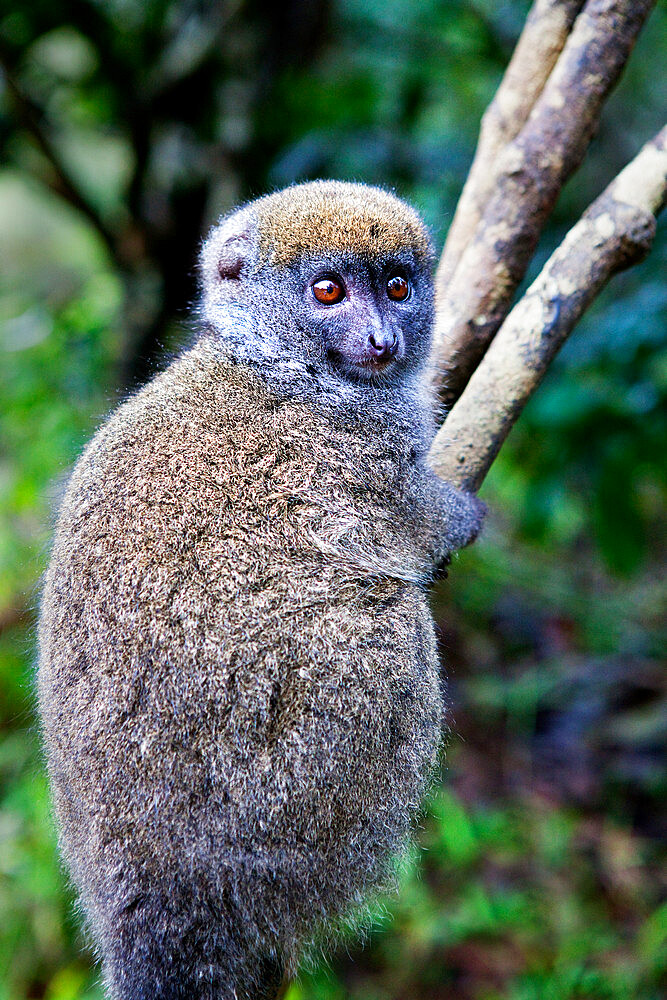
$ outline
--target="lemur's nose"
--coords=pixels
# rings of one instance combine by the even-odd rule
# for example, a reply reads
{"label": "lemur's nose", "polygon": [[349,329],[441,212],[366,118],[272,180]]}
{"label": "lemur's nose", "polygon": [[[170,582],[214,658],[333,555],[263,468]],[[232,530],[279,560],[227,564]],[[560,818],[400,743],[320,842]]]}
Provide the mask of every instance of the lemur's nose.
{"label": "lemur's nose", "polygon": [[374,331],[369,335],[368,342],[371,352],[379,358],[388,358],[395,355],[397,348],[397,339],[395,333],[388,331]]}

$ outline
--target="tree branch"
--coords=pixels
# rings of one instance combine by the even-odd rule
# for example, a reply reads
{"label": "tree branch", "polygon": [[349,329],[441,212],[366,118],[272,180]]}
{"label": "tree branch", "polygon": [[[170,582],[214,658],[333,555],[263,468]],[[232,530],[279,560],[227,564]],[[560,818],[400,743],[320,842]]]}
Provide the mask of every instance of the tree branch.
{"label": "tree branch", "polygon": [[583,5],[583,0],[536,0],[533,6],[495,96],[483,116],[476,153],[449,229],[436,276],[436,290],[443,295],[465,249],[476,229],[495,182],[501,152],[518,134],[525,124],[565,44],[575,18]]}
{"label": "tree branch", "polygon": [[432,444],[428,460],[439,476],[467,489],[477,490],[525,404],[541,382],[553,358],[585,310],[613,274],[645,258],[655,235],[656,217],[667,203],[667,125],[596,199],[548,261],[537,279],[510,313]]}
{"label": "tree branch", "polygon": [[602,105],[621,74],[637,36],[655,0],[589,0],[579,15],[552,71],[523,128],[500,155],[493,190],[482,213],[475,232],[462,255],[447,288],[439,290],[433,349],[434,378],[447,406],[458,398],[485,350],[507,314],[514,293],[533,254],[542,229],[564,183],[580,163],[599,121]]}
{"label": "tree branch", "polygon": [[43,126],[43,111],[28,95],[23,92],[13,75],[11,66],[4,51],[0,49],[0,63],[4,69],[6,85],[20,123],[32,137],[53,172],[53,177],[48,183],[52,190],[85,216],[102,238],[114,259],[120,264],[119,252],[113,233],[105,224],[101,216],[92,204],[86,199],[73,180]]}

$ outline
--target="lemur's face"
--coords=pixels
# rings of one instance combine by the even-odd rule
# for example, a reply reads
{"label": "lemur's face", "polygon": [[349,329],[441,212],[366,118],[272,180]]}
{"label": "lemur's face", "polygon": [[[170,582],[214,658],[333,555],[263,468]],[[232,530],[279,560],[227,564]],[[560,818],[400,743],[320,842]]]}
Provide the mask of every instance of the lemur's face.
{"label": "lemur's face", "polygon": [[[258,200],[230,216],[212,234],[203,250],[204,315],[223,337],[234,338],[240,352],[267,362],[275,357],[326,368],[332,373],[357,382],[380,383],[422,364],[428,352],[433,314],[432,249],[428,234],[414,210],[389,193],[376,188],[336,182],[315,182],[290,188]],[[239,340],[247,335],[245,346]]]}
{"label": "lemur's face", "polygon": [[341,374],[355,379],[375,381],[422,360],[429,343],[432,291],[429,272],[416,260],[414,254],[405,251],[398,255],[375,257],[349,254],[323,254],[319,258],[302,260],[300,270],[302,302],[301,309],[307,327],[320,338],[328,360]]}

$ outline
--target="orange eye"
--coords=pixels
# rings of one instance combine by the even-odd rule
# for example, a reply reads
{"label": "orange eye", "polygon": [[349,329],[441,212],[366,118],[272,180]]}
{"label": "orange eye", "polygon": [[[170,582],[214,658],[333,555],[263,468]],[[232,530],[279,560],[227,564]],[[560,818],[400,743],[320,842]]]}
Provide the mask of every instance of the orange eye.
{"label": "orange eye", "polygon": [[410,285],[406,278],[400,274],[395,274],[387,281],[387,293],[389,298],[395,301],[400,301],[404,300],[408,297],[410,290]]}
{"label": "orange eye", "polygon": [[320,303],[328,305],[335,304],[341,301],[345,295],[345,290],[343,284],[332,278],[324,278],[313,283],[312,288],[313,294]]}

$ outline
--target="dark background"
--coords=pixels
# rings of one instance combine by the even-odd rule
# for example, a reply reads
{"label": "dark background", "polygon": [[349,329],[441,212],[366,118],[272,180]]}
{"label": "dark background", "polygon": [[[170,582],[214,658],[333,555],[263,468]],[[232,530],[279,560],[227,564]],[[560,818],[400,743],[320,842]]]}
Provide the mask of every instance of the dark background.
{"label": "dark background", "polygon": [[[200,238],[218,215],[240,201],[297,180],[328,176],[390,185],[419,207],[441,243],[473,153],[479,119],[501,76],[525,17],[527,3],[350,0],[210,3],[125,0],[0,1],[0,736],[0,1000],[99,1000],[102,991],[82,945],[71,894],[59,869],[34,712],[33,681],[35,612],[54,504],[73,460],[109,408],[185,338],[189,305],[197,295],[193,267]],[[663,224],[651,256],[640,267],[614,280],[580,326],[516,427],[481,491],[492,511],[483,539],[458,558],[434,598],[452,699],[452,730],[442,784],[434,791],[418,835],[424,852],[405,866],[401,896],[375,906],[376,928],[362,951],[351,934],[335,952],[328,968],[317,964],[289,991],[288,1000],[419,1000],[658,999],[666,962],[667,910],[659,851],[664,830],[666,685],[660,657],[664,650],[667,345],[666,228]],[[543,260],[588,203],[663,122],[666,101],[667,9],[659,4],[643,34],[581,171],[566,187],[539,251]]]}

